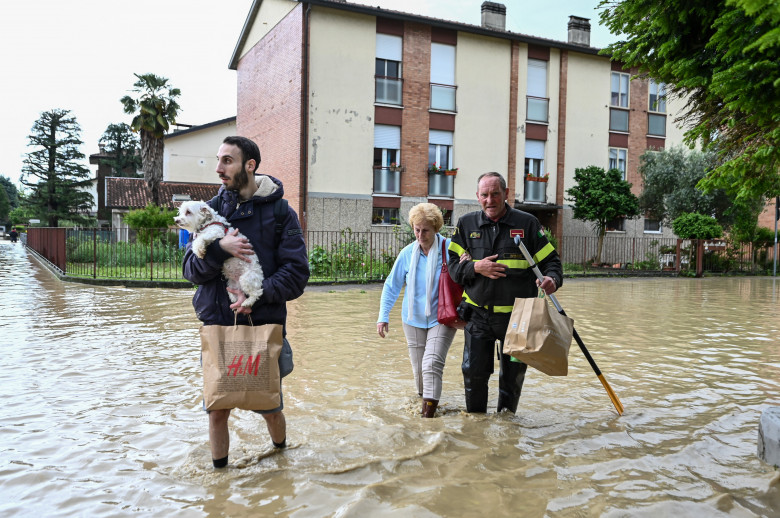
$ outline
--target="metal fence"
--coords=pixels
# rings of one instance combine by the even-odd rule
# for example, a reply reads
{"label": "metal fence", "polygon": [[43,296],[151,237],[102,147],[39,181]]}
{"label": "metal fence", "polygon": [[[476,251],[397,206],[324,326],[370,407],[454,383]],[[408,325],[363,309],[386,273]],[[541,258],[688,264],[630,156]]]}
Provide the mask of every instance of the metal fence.
{"label": "metal fence", "polygon": [[649,237],[633,238],[622,236],[606,235],[603,240],[600,261],[597,261],[598,249],[598,236],[564,236],[559,243],[558,250],[564,263],[581,267],[584,271],[612,269],[657,271],[662,270],[682,271],[686,270],[719,273],[737,272],[758,274],[771,272],[774,258],[774,251],[771,244],[757,245],[750,243],[736,243],[725,240],[685,240],[674,238],[655,238]]}
{"label": "metal fence", "polygon": [[[63,273],[72,277],[99,279],[159,281],[183,281],[181,265],[184,253],[184,244],[177,229],[151,229],[138,231],[127,228],[98,229],[29,228],[26,243]],[[596,261],[598,250],[598,236],[565,236],[559,240],[557,248],[565,265],[564,272],[600,273],[609,270],[677,271],[771,273],[774,252],[772,246],[755,246],[749,243],[733,243],[722,240],[695,241],[670,238],[636,238],[606,235],[603,241],[600,261]],[[353,232],[349,229],[341,231],[309,231],[306,235],[311,282],[374,282],[386,279],[400,250],[415,239],[411,233],[398,230],[383,232]]]}

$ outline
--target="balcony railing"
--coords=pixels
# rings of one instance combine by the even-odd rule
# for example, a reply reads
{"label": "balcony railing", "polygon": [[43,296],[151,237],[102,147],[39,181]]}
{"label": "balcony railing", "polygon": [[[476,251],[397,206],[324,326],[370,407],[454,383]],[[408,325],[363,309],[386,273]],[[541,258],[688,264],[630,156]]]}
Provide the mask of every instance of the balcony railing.
{"label": "balcony railing", "polygon": [[400,105],[402,104],[402,79],[400,78],[381,76],[375,76],[375,97],[377,103]]}
{"label": "balcony railing", "polygon": [[379,167],[375,167],[373,171],[373,194],[387,194],[400,195],[400,181],[402,168]]}
{"label": "balcony railing", "polygon": [[547,185],[548,183],[546,178],[538,177],[533,177],[533,179],[525,178],[525,185],[524,202],[539,203],[547,203]]}
{"label": "balcony railing", "polygon": [[432,83],[430,87],[431,89],[431,97],[430,106],[432,110],[450,111],[455,112],[456,110],[456,87],[451,85],[436,84]]}
{"label": "balcony railing", "polygon": [[453,197],[454,187],[454,175],[447,174],[443,171],[439,173],[428,173],[428,192],[429,196],[448,197]]}
{"label": "balcony railing", "polygon": [[527,114],[526,119],[530,121],[544,122],[545,124],[549,119],[549,109],[548,111],[549,101],[547,98],[543,98],[528,96],[527,99]]}

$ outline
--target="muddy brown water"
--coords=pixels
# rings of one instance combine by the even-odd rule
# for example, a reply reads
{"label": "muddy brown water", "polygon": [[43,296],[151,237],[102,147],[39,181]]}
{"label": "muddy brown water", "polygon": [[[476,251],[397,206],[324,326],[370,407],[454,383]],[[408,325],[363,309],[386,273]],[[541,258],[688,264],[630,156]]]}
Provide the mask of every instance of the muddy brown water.
{"label": "muddy brown water", "polygon": [[0,395],[0,515],[5,516],[231,516],[350,517],[623,516],[780,516],[780,474],[756,458],[757,425],[763,408],[780,405],[780,283],[772,278],[628,279],[568,280],[557,296],[626,409],[620,417],[577,347],[572,345],[569,376],[555,379],[530,369],[517,415],[494,414],[498,380],[492,378],[489,414],[465,414],[460,370],[463,336],[459,332],[448,356],[440,411],[435,419],[421,420],[400,321],[399,302],[391,315],[390,336],[382,341],[374,332],[381,286],[311,287],[289,306],[289,332],[297,367],[284,383],[289,449],[275,454],[261,418],[239,410],[231,418],[230,467],[220,472],[210,466],[206,418],[201,409],[198,324],[191,306],[192,290],[97,287],[59,281],[18,245],[0,242]]}

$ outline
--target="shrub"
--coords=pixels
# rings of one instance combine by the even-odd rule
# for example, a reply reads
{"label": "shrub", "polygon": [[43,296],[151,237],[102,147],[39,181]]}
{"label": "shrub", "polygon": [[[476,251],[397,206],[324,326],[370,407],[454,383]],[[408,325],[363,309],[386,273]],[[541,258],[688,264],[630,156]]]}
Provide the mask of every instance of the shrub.
{"label": "shrub", "polygon": [[173,218],[176,214],[176,211],[160,207],[150,203],[143,209],[139,209],[128,212],[123,218],[130,228],[137,230],[137,238],[141,243],[148,244],[157,236],[156,230],[162,228],[166,228],[174,224]]}
{"label": "shrub", "polygon": [[676,235],[683,239],[711,239],[723,236],[723,229],[714,218],[696,213],[684,213],[674,220],[672,224],[673,230]]}

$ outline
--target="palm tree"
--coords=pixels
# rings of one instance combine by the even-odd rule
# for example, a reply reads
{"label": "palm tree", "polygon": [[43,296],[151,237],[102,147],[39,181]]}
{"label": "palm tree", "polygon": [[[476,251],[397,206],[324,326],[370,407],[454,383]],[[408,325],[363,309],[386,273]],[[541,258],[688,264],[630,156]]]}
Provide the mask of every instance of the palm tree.
{"label": "palm tree", "polygon": [[162,178],[163,166],[163,152],[164,146],[163,137],[175,120],[180,108],[175,99],[181,95],[179,88],[172,88],[168,86],[168,79],[151,74],[134,74],[138,79],[134,84],[133,92],[137,94],[135,98],[127,94],[120,100],[124,107],[124,112],[135,116],[130,125],[134,132],[140,132],[142,166],[144,173],[144,178],[150,191],[153,203],[159,206],[159,184]]}

